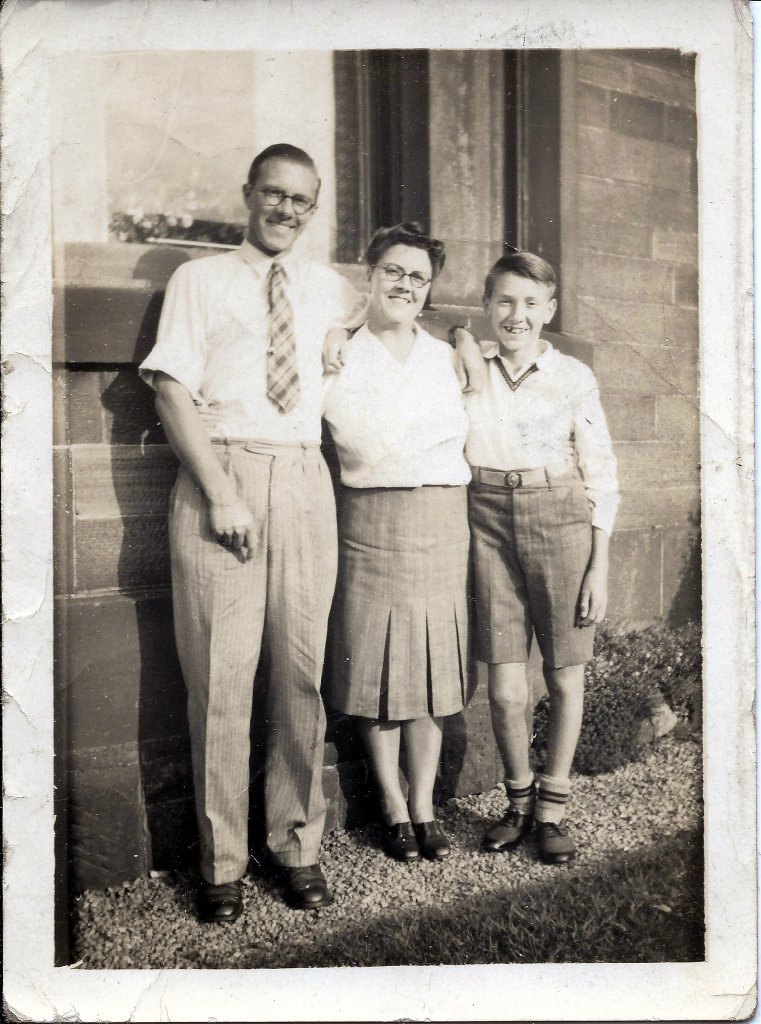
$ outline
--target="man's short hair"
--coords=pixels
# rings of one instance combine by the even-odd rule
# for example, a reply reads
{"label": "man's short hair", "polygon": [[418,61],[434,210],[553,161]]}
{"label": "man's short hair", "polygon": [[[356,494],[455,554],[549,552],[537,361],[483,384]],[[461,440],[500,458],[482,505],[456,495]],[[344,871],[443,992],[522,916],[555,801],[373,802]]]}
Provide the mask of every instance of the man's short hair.
{"label": "man's short hair", "polygon": [[539,282],[547,286],[550,292],[550,297],[554,296],[557,286],[557,280],[555,272],[551,264],[539,256],[532,253],[521,251],[507,254],[498,259],[486,276],[484,286],[483,301],[487,301],[491,298],[496,280],[503,274],[510,273]]}
{"label": "man's short hair", "polygon": [[365,257],[368,267],[375,267],[386,251],[396,245],[401,245],[413,248],[419,248],[428,254],[432,269],[432,278],[436,278],[443,268],[445,261],[445,247],[443,242],[427,235],[419,223],[414,221],[381,228],[376,231],[368,246]]}
{"label": "man's short hair", "polygon": [[267,147],[255,157],[250,167],[247,180],[250,187],[255,185],[259,171],[264,162],[271,159],[277,159],[289,161],[308,168],[314,173],[318,181],[318,191],[320,183],[316,165],[310,155],[300,148],[287,143],[278,143]]}

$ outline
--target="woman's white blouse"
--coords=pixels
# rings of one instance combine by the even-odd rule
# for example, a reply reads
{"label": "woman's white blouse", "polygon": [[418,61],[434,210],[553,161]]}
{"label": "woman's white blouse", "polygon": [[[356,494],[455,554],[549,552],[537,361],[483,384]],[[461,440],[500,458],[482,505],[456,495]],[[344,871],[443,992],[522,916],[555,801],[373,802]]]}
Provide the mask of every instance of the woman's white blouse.
{"label": "woman's white blouse", "polygon": [[447,344],[434,338],[419,327],[409,357],[401,364],[364,324],[351,339],[341,373],[325,377],[323,414],[329,426],[339,457],[343,484],[353,488],[438,486],[467,484],[472,476],[463,451],[469,425],[460,387],[451,359],[452,351]]}

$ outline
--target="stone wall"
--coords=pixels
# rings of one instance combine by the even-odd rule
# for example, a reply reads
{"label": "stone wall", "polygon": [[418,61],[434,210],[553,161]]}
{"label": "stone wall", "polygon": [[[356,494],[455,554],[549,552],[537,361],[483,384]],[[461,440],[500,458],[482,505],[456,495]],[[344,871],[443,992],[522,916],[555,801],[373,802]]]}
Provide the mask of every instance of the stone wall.
{"label": "stone wall", "polygon": [[564,227],[564,263],[573,268],[574,280],[566,282],[564,329],[593,343],[591,363],[599,379],[617,455],[623,498],[612,546],[611,616],[637,624],[659,618],[674,622],[699,617],[701,604],[699,512],[700,508],[698,370],[698,230],[694,59],[669,51],[582,51],[568,58],[573,70],[575,126],[570,163],[575,172],[564,184],[576,213]]}

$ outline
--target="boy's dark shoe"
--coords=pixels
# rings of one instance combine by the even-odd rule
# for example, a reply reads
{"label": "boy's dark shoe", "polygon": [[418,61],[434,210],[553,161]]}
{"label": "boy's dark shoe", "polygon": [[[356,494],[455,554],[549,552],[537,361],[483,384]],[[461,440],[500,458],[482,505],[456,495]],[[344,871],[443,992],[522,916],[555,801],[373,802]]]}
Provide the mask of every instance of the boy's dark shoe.
{"label": "boy's dark shoe", "polygon": [[332,903],[332,897],[328,889],[327,883],[318,865],[295,867],[285,867],[281,868],[284,887],[284,894],[287,902],[292,908],[305,910],[318,909]]}
{"label": "boy's dark shoe", "polygon": [[228,883],[216,885],[201,879],[198,889],[198,911],[201,921],[208,923],[231,923],[238,919],[243,909],[242,884],[240,880]]}
{"label": "boy's dark shoe", "polygon": [[576,847],[569,835],[566,825],[550,822],[536,822],[539,850],[541,858],[547,864],[559,864],[568,863],[576,857]]}
{"label": "boy's dark shoe", "polygon": [[508,851],[516,847],[524,838],[530,830],[534,819],[533,807],[525,813],[512,806],[507,811],[503,818],[486,833],[483,840],[483,850],[498,853]]}

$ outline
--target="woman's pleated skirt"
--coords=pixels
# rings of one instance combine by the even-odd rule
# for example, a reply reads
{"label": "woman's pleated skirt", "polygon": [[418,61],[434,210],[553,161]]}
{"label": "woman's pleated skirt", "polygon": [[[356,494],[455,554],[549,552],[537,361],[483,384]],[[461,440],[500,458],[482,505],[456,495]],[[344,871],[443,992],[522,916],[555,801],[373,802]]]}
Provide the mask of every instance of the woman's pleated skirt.
{"label": "woman's pleated skirt", "polygon": [[467,686],[469,536],[466,487],[431,487],[408,489],[342,489],[339,513],[339,582],[337,612],[337,645],[331,703],[343,713],[393,721],[454,714],[463,708]]}

